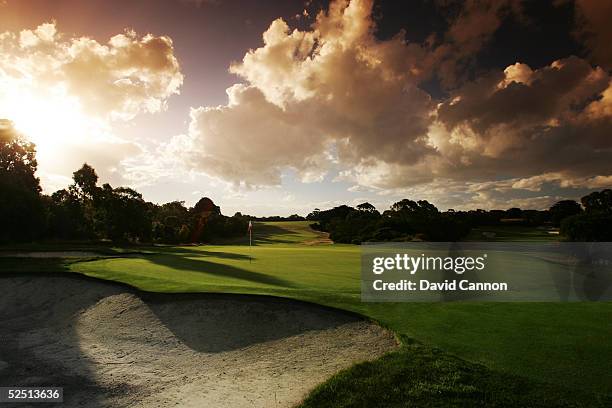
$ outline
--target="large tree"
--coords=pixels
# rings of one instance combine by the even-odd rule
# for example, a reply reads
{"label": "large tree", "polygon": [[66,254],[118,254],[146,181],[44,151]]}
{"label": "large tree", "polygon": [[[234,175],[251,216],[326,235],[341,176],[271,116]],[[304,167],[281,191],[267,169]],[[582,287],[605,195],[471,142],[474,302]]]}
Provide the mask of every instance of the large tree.
{"label": "large tree", "polygon": [[148,205],[143,199],[141,194],[131,188],[123,187],[113,188],[108,184],[104,184],[99,192],[100,196],[95,202],[95,210],[97,225],[97,231],[102,237],[110,239],[114,241],[150,241],[152,230],[152,220]]}
{"label": "large tree", "polygon": [[44,212],[40,196],[40,187],[39,180],[35,175],[37,168],[35,145],[27,140],[16,131],[12,123],[5,119],[0,119],[0,226],[0,240],[5,242],[30,240],[40,236],[44,229]]}
{"label": "large tree", "polygon": [[565,218],[561,224],[561,234],[571,241],[585,241],[583,242],[596,241],[607,242],[612,241],[612,190],[606,189],[601,191],[592,193],[580,199],[585,211],[573,216]]}
{"label": "large tree", "polygon": [[578,214],[582,211],[580,204],[573,200],[563,200],[554,204],[549,210],[551,217],[551,221],[555,226],[559,226],[562,220],[568,217]]}
{"label": "large tree", "polygon": [[9,183],[24,190],[37,194],[41,191],[39,180],[35,175],[37,168],[36,154],[35,145],[27,140],[14,129],[13,123],[5,119],[0,119],[0,180],[5,183]]}
{"label": "large tree", "polygon": [[101,189],[97,185],[98,180],[98,176],[94,168],[88,164],[84,163],[81,168],[73,173],[73,177],[74,183],[73,187],[78,194],[82,197],[86,199],[94,199],[97,195]]}
{"label": "large tree", "polygon": [[612,189],[606,189],[601,191],[595,192],[581,198],[582,204],[587,212],[599,212],[612,213]]}

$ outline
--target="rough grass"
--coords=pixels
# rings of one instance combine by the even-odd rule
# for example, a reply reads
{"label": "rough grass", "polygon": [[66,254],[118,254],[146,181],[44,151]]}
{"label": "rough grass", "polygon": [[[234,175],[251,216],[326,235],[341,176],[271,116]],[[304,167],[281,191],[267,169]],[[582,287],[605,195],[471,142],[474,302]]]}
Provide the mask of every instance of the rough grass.
{"label": "rough grass", "polygon": [[[600,399],[599,395],[612,392],[609,374],[612,303],[364,303],[360,302],[359,247],[347,245],[304,245],[303,242],[317,239],[321,235],[309,229],[307,222],[256,224],[254,230],[255,245],[252,249],[242,243],[211,246],[159,247],[148,248],[152,254],[133,255],[129,257],[60,262],[56,267],[100,278],[124,282],[144,290],[159,292],[220,292],[262,294],[295,298],[354,311],[375,319],[405,338],[414,339],[428,347],[403,349],[400,353],[368,365],[355,367],[319,388],[311,398],[324,392],[330,405],[317,405],[309,399],[306,406],[368,406],[370,395],[383,396],[390,393],[388,404],[375,406],[404,406],[405,401],[425,401],[435,394],[440,397],[429,405],[409,405],[418,406],[479,405],[485,397],[494,406],[556,406],[581,401],[583,406]],[[462,380],[446,389],[429,377],[439,364],[449,364],[453,360]],[[35,271],[39,268],[30,260],[28,265],[0,259],[0,271]],[[360,392],[351,389],[351,384],[370,383],[371,390]],[[538,386],[560,397],[555,400],[536,393]],[[529,399],[519,400],[522,389],[529,389]],[[503,384],[508,381],[520,384],[517,389]],[[474,392],[468,394],[469,386],[476,387]],[[336,387],[331,395],[326,387]],[[412,361],[421,361],[416,367]],[[44,269],[53,270],[48,264]]]}
{"label": "rough grass", "polygon": [[592,396],[585,392],[578,392],[546,383],[528,380],[522,377],[493,371],[481,365],[471,363],[429,347],[409,343],[396,352],[390,353],[378,360],[359,364],[341,372],[325,383],[317,387],[302,404],[301,408],[416,407],[474,407],[478,406],[495,407],[607,407],[612,401],[604,396]]}

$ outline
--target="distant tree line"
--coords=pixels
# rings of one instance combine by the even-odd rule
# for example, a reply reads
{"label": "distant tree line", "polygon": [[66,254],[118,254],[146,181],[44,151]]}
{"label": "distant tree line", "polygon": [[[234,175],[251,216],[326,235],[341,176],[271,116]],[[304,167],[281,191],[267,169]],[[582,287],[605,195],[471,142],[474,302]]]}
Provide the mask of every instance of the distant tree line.
{"label": "distant tree line", "polygon": [[270,216],[262,217],[250,216],[253,220],[265,222],[272,222],[295,221],[305,221],[306,219],[305,217],[295,214],[288,216]]}
{"label": "distant tree line", "polygon": [[594,192],[582,198],[581,203],[571,200],[563,200],[556,203],[548,210],[523,210],[519,208],[511,208],[507,210],[486,210],[480,209],[465,211],[449,210],[442,212],[426,200],[414,201],[406,198],[397,202],[381,214],[372,204],[366,202],[355,207],[343,205],[324,211],[316,209],[305,218],[314,221],[311,225],[314,229],[330,233],[330,237],[334,242],[358,244],[364,242],[403,241],[419,240],[452,242],[466,237],[472,229],[477,227],[506,225],[517,226],[541,226],[560,227],[560,232],[563,238],[572,241],[612,241],[612,190],[608,189],[600,192]]}
{"label": "distant tree line", "polygon": [[330,233],[330,237],[334,242],[358,244],[362,242],[407,241],[418,239],[433,241],[456,241],[466,236],[470,230],[470,224],[464,218],[453,212],[441,212],[432,204],[425,200],[415,201],[404,199],[393,204],[390,209],[385,211],[381,214],[373,205],[367,202],[359,205],[355,208],[344,205],[323,211],[317,209],[308,215],[307,219],[315,221],[311,228]]}
{"label": "distant tree line", "polygon": [[208,198],[201,198],[192,209],[177,201],[161,205],[145,201],[140,193],[128,187],[113,187],[109,184],[98,185],[98,177],[94,169],[86,163],[73,174],[73,182],[68,188],[57,191],[50,195],[41,194],[39,179],[35,177],[37,165],[35,157],[35,146],[24,139],[16,132],[9,121],[0,120],[0,226],[0,243],[40,240],[109,240],[117,242],[148,242],[171,243],[208,242],[215,239],[246,235],[249,218],[238,214],[232,217],[222,215],[219,207]]}

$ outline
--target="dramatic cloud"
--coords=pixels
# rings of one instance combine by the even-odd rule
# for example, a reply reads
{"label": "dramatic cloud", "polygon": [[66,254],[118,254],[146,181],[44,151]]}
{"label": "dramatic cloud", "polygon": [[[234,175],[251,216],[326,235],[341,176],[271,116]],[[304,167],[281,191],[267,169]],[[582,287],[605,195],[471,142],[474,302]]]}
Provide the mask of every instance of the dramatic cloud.
{"label": "dramatic cloud", "polygon": [[[442,42],[432,37],[422,44],[407,43],[402,33],[387,41],[375,39],[371,0],[333,1],[328,11],[319,13],[310,30],[292,30],[281,18],[273,22],[263,35],[264,46],[249,52],[229,69],[246,81],[228,89],[229,104],[217,107],[202,107],[192,110],[189,134],[174,139],[170,145],[176,154],[184,158],[188,166],[237,185],[256,186],[280,184],[284,170],[294,169],[305,181],[320,180],[328,169],[338,170],[337,181],[347,181],[362,187],[401,193],[425,185],[431,192],[440,182],[448,195],[452,185],[473,203],[486,205],[506,204],[512,195],[523,204],[543,205],[559,197],[550,194],[520,195],[537,192],[541,183],[570,188],[582,186],[605,187],[611,180],[609,164],[612,160],[612,88],[608,71],[577,57],[566,57],[536,70],[521,62],[467,81],[462,76],[462,67],[485,45],[508,13],[521,18],[520,2],[466,2],[461,12],[452,20]],[[434,100],[421,85],[437,72],[442,81],[455,84],[445,100]]]}
{"label": "dramatic cloud", "polygon": [[116,35],[104,45],[88,37],[69,38],[58,32],[55,23],[45,23],[35,29],[0,33],[0,117],[14,121],[18,129],[37,144],[41,175],[57,179],[70,174],[83,160],[99,166],[102,172],[116,172],[122,159],[139,152],[138,145],[114,137],[113,122],[130,120],[140,113],[156,113],[165,109],[168,98],[179,91],[183,78],[169,38],[150,35],[140,37],[131,31]]}
{"label": "dramatic cloud", "polygon": [[437,110],[437,121],[441,126],[443,135],[436,135],[430,132],[430,139],[441,155],[447,159],[448,165],[438,169],[438,173],[448,173],[457,179],[465,170],[466,176],[474,178],[474,170],[482,177],[493,177],[501,175],[527,176],[550,172],[561,172],[569,176],[607,175],[612,154],[612,140],[609,136],[612,125],[609,104],[610,76],[600,68],[593,68],[585,61],[575,57],[571,57],[534,71],[522,63],[509,67],[504,72],[491,74],[463,86],[452,95],[449,101],[442,103]]}
{"label": "dramatic cloud", "polygon": [[278,184],[283,167],[293,167],[308,179],[325,170],[326,157],[337,156],[342,164],[356,164],[375,159],[393,162],[416,160],[434,151],[426,143],[426,134],[433,105],[429,95],[417,87],[416,79],[422,75],[418,62],[423,52],[421,47],[406,45],[400,37],[381,43],[372,36],[371,1],[354,1],[349,4],[338,2],[332,3],[329,12],[318,15],[312,31],[290,31],[283,19],[275,20],[264,34],[264,47],[248,52],[242,63],[233,65],[231,70],[245,79],[250,85],[238,85],[228,90],[230,100],[227,106],[193,110],[190,131],[190,161],[206,172],[237,183],[256,184]]}
{"label": "dramatic cloud", "polygon": [[[0,80],[11,87],[20,87],[29,92],[62,92],[77,99],[84,110],[88,113],[103,117],[130,119],[140,112],[160,112],[169,96],[178,92],[183,80],[178,63],[173,54],[172,41],[166,37],[155,37],[150,34],[140,38],[132,30],[112,37],[106,45],[86,37],[66,39],[58,33],[54,23],[46,23],[33,30],[24,30],[19,33],[6,32],[0,35],[0,52],[3,57],[0,63]],[[0,90],[4,99],[8,96],[4,90]]]}
{"label": "dramatic cloud", "polygon": [[612,69],[612,48],[609,41],[612,37],[612,26],[610,23],[610,15],[612,15],[612,2],[605,0],[575,0],[578,23],[578,27],[577,34],[585,43],[589,50],[594,62],[601,65],[607,69]]}
{"label": "dramatic cloud", "polygon": [[[455,87],[465,78],[469,68],[471,68],[478,53],[491,39],[494,34],[501,25],[504,18],[511,15],[521,19],[522,15],[521,0],[467,0],[462,3],[462,8],[457,16],[451,19],[449,29],[439,43],[433,34],[430,38],[430,51],[427,64],[429,72],[435,72],[444,87]],[[439,7],[443,10],[456,7],[456,2],[445,0],[438,0]],[[449,11],[450,16],[455,14]]]}
{"label": "dramatic cloud", "polygon": [[182,151],[187,153],[187,159],[196,167],[208,173],[239,184],[255,185],[280,184],[280,170],[285,167],[292,167],[300,170],[306,179],[316,173],[324,150],[324,139],[305,124],[309,116],[298,109],[285,110],[267,101],[259,88],[236,85],[228,90],[230,102],[228,106],[196,109],[191,112],[190,138],[175,139],[174,146],[179,142],[186,143],[182,147]]}

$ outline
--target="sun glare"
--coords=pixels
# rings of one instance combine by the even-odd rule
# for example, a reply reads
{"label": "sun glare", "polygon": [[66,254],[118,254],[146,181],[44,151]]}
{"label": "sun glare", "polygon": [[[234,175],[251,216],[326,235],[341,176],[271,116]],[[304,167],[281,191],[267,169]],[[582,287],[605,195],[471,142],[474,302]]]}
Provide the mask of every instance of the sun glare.
{"label": "sun glare", "polygon": [[28,90],[16,90],[9,96],[0,102],[0,110],[2,116],[12,120],[19,132],[36,144],[38,158],[43,161],[60,160],[63,148],[67,145],[71,145],[87,143],[90,138],[96,138],[102,134],[103,122],[84,113],[77,98],[67,95],[63,90],[32,92]]}

